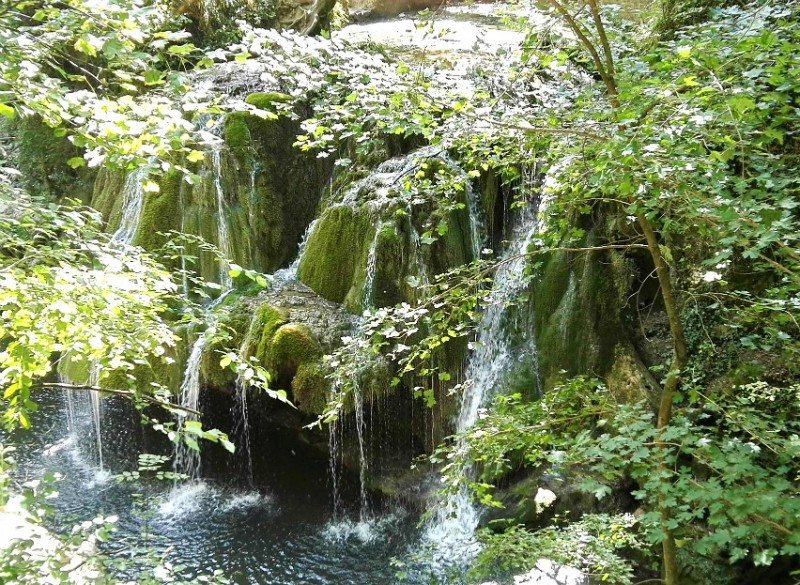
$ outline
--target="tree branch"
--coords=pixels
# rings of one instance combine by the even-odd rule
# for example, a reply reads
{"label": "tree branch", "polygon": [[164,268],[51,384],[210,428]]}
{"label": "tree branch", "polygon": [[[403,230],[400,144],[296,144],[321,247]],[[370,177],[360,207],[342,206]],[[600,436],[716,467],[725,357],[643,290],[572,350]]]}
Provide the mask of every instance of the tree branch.
{"label": "tree branch", "polygon": [[198,416],[203,415],[200,411],[169,402],[165,402],[147,394],[141,394],[137,396],[134,392],[128,390],[112,389],[90,385],[73,384],[57,382],[45,382],[32,386],[32,388],[42,388],[46,389],[53,388],[57,388],[75,391],[86,391],[99,392],[122,396],[132,399],[137,398],[149,403],[170,409],[179,410]]}
{"label": "tree branch", "polygon": [[592,42],[584,31],[583,27],[579,24],[562,3],[557,0],[547,0],[547,2],[557,10],[567,23],[570,28],[586,48],[590,55],[609,93],[612,106],[617,107],[619,104],[617,97],[617,90],[614,78],[606,67]]}

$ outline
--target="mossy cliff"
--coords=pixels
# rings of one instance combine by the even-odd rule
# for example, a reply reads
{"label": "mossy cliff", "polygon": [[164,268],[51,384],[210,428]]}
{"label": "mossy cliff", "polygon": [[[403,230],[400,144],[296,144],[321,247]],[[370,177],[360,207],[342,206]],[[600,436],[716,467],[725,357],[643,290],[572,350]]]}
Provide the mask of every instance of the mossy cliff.
{"label": "mossy cliff", "polygon": [[333,197],[315,225],[308,239],[306,250],[298,270],[299,279],[322,297],[343,304],[352,313],[360,313],[364,308],[388,306],[404,301],[413,302],[416,296],[415,288],[407,283],[410,276],[422,281],[473,259],[471,227],[465,193],[456,194],[460,206],[445,212],[446,233],[424,242],[419,236],[429,229],[432,217],[444,203],[433,196],[410,203],[408,194],[401,189],[404,177],[426,162],[439,167],[449,163],[426,154],[413,153],[403,159],[388,161],[369,176],[351,185]]}
{"label": "mossy cliff", "polygon": [[[532,316],[538,351],[538,368],[545,391],[560,379],[580,375],[590,375],[603,378],[620,400],[652,399],[658,388],[635,346],[635,334],[626,326],[631,320],[629,301],[634,284],[640,276],[635,262],[624,251],[596,250],[587,252],[556,252],[545,257],[532,287],[530,304],[524,309]],[[577,247],[602,245],[599,227],[589,229],[583,241]]]}
{"label": "mossy cliff", "polygon": [[[270,273],[293,260],[306,228],[316,213],[320,198],[331,176],[331,163],[302,152],[292,146],[299,127],[295,121],[287,119],[265,120],[246,114],[230,114],[226,120],[224,132],[225,144],[205,153],[204,159],[193,166],[200,180],[191,185],[179,171],[171,171],[157,177],[159,192],[144,192],[140,219],[133,242],[154,252],[166,242],[165,231],[181,231],[200,238],[219,247],[219,221],[225,222],[230,241],[231,260],[241,265]],[[125,200],[126,176],[122,171],[103,169],[95,181],[92,205],[102,213],[108,231],[113,233],[120,226]],[[198,271],[207,280],[219,280],[220,264],[213,255],[189,244],[187,254],[198,257]],[[280,99],[281,94],[254,94],[259,99]],[[224,212],[220,218],[220,193]]]}

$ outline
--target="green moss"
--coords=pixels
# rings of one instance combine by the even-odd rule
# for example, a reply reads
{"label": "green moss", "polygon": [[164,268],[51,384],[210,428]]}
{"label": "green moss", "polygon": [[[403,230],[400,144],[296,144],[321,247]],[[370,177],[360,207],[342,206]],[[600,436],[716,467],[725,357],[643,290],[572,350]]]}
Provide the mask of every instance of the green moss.
{"label": "green moss", "polygon": [[77,361],[68,357],[60,361],[58,365],[58,373],[64,378],[72,383],[79,384],[84,384],[88,383],[89,375],[89,369],[90,365],[87,360],[83,360]]}
{"label": "green moss", "polygon": [[163,176],[160,182],[160,191],[153,193],[147,193],[143,202],[140,222],[133,243],[151,251],[156,251],[164,245],[168,238],[164,233],[174,230],[180,230],[182,212],[180,190],[183,183],[183,174],[179,171],[173,171]]}
{"label": "green moss", "polygon": [[245,114],[235,113],[228,116],[225,123],[224,138],[226,143],[233,153],[240,156],[248,150],[251,144],[251,134],[247,123]]}
{"label": "green moss", "polygon": [[325,409],[331,384],[325,375],[325,370],[321,362],[317,361],[301,364],[298,368],[291,385],[293,401],[301,411],[311,414],[321,414]]}
{"label": "green moss", "polygon": [[123,188],[125,176],[124,172],[104,168],[99,171],[94,184],[93,196],[90,205],[101,213],[106,226],[106,230],[111,232],[118,227],[121,220],[123,202],[123,198],[119,196]]}
{"label": "green moss", "polygon": [[[179,361],[175,359],[176,350],[170,350],[167,355],[173,359],[171,363],[166,359],[152,357],[147,363],[136,364],[132,369],[120,369],[112,371],[103,371],[99,386],[111,389],[137,389],[148,391],[153,383],[160,384],[175,391],[180,385],[182,373]],[[66,379],[76,384],[89,384],[89,374],[90,364],[87,360],[76,361],[67,358],[59,363],[58,372]]]}
{"label": "green moss", "polygon": [[298,278],[321,296],[335,302],[343,303],[353,312],[360,312],[361,298],[369,249],[374,235],[371,219],[366,211],[355,210],[347,206],[336,206],[326,210],[321,217],[314,231],[309,238],[305,253],[298,269]]}
{"label": "green moss", "polygon": [[85,203],[89,203],[92,191],[91,187],[95,174],[95,170],[84,167],[72,169],[66,163],[69,159],[82,156],[82,150],[73,145],[65,136],[56,136],[56,129],[49,127],[37,116],[19,117],[14,123],[11,132],[15,134],[19,151],[17,159],[22,176],[23,185],[31,195],[55,198],[69,197],[78,199]]}
{"label": "green moss", "polygon": [[320,359],[323,353],[319,344],[308,327],[302,324],[294,323],[288,323],[278,328],[269,344],[265,363],[280,386],[289,387],[300,365]]}
{"label": "green moss", "polygon": [[250,94],[245,98],[245,102],[260,109],[268,109],[272,103],[287,103],[293,101],[293,97],[287,94],[276,92],[256,92]]}
{"label": "green moss", "polygon": [[267,357],[270,344],[275,333],[282,325],[286,324],[288,317],[288,310],[267,304],[263,304],[258,307],[255,312],[249,329],[245,343],[245,352],[248,357],[252,356],[257,358],[262,364],[266,365]]}

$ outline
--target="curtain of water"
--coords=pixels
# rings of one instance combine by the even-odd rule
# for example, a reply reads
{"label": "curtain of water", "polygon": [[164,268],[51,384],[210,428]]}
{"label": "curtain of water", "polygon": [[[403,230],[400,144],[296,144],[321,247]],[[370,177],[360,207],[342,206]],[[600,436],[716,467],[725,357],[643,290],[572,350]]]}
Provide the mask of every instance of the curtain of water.
{"label": "curtain of water", "polygon": [[[537,359],[532,334],[522,346],[514,345],[508,330],[508,307],[527,289],[527,279],[523,276],[527,259],[523,255],[538,231],[538,207],[533,199],[534,178],[532,169],[526,175],[523,187],[528,200],[513,228],[511,242],[501,258],[505,260],[496,273],[490,297],[491,301],[483,313],[478,330],[476,348],[469,358],[466,371],[467,382],[455,424],[457,434],[467,431],[476,423],[479,412],[503,385],[505,375],[520,361]],[[453,497],[439,504],[436,515],[426,529],[426,539],[446,563],[448,559],[458,558],[466,561],[478,550],[473,534],[479,520],[479,514],[466,488],[462,488]]]}
{"label": "curtain of water", "polygon": [[234,426],[231,432],[235,438],[237,445],[241,447],[241,453],[245,460],[247,468],[247,475],[249,484],[253,486],[253,470],[250,437],[247,397],[247,384],[239,377],[236,382],[236,389],[234,406],[232,410],[234,421]]}
{"label": "curtain of water", "polygon": [[233,253],[227,221],[225,198],[224,191],[222,185],[222,165],[221,148],[216,148],[212,150],[212,173],[217,205],[217,217],[218,231],[217,244],[218,250],[221,256],[219,268],[220,272],[220,283],[225,291],[233,287],[232,279],[229,274],[229,263],[233,258]]}
{"label": "curtain of water", "polygon": [[122,216],[118,228],[113,235],[112,239],[127,244],[131,244],[136,236],[141,218],[144,200],[144,190],[143,181],[147,176],[147,167],[143,166],[131,172],[125,178],[121,195],[123,198],[123,203]]}

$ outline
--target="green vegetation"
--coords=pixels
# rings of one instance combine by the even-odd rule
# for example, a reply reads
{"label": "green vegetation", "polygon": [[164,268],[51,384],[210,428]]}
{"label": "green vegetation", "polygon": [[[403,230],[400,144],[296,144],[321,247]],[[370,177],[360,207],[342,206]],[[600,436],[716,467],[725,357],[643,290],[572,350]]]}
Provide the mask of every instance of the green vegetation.
{"label": "green vegetation", "polygon": [[[0,173],[0,384],[4,440],[36,423],[39,394],[56,390],[128,397],[143,421],[175,444],[197,450],[200,437],[234,450],[226,434],[186,417],[200,415],[176,402],[189,346],[200,339],[199,385],[222,401],[237,392],[245,415],[249,386],[280,402],[270,413],[317,449],[324,442],[303,424],[334,421],[327,448],[366,483],[370,457],[402,426],[407,444],[389,465],[426,453],[448,499],[467,493],[493,516],[476,534],[483,547],[464,578],[468,582],[510,577],[546,560],[569,565],[600,582],[731,585],[762,580],[795,582],[800,561],[800,175],[800,4],[794,0],[672,0],[619,8],[596,0],[543,0],[533,16],[489,8],[493,22],[521,34],[521,48],[448,55],[346,43],[260,28],[286,20],[306,34],[324,25],[331,3],[160,3],[70,1],[62,5],[41,1],[0,3]],[[37,566],[20,543],[0,550],[0,578],[11,583],[71,582],[64,564],[86,540],[105,542],[111,520],[104,517],[64,538],[64,552]],[[504,368],[473,406],[474,424],[432,448],[451,428],[459,397],[485,381],[470,361],[476,354]],[[31,511],[53,494],[48,482],[22,486],[12,478],[14,451],[0,444],[0,504],[22,493]],[[146,455],[116,480],[135,484],[186,479],[163,469],[166,457]],[[182,578],[149,556],[139,569],[144,583],[181,582]],[[316,218],[294,278],[264,275],[293,262],[304,230]],[[416,26],[436,39],[439,11],[421,15]],[[252,295],[264,287],[293,292],[286,304]],[[113,235],[134,214],[135,228],[125,244]],[[369,435],[365,405],[386,423]],[[318,303],[299,319],[293,309],[312,297]],[[140,513],[154,505],[144,488]]]}

